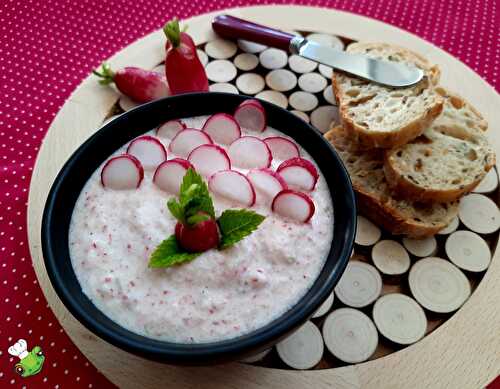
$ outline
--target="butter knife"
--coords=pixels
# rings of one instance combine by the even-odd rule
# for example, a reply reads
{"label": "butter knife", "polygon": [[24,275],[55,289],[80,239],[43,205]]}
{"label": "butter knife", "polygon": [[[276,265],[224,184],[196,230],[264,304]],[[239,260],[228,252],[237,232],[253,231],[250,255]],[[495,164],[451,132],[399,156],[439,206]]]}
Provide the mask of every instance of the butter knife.
{"label": "butter knife", "polygon": [[398,63],[374,59],[361,54],[351,54],[310,41],[302,37],[264,26],[228,15],[219,15],[212,21],[212,27],[219,36],[231,39],[242,39],[281,49],[367,80],[391,87],[407,87],[418,83],[424,75],[422,70],[415,67],[411,67]]}

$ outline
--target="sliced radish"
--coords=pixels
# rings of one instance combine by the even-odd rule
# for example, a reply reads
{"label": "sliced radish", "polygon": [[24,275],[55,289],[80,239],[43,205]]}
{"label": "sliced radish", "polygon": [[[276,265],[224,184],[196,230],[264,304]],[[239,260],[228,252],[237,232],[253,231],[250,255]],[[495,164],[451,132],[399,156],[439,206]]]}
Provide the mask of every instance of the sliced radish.
{"label": "sliced radish", "polygon": [[230,144],[241,136],[241,130],[239,125],[236,121],[233,116],[225,113],[218,113],[209,117],[203,126],[202,130],[209,134],[213,140],[218,143],[228,145]]}
{"label": "sliced radish", "polygon": [[254,99],[248,99],[239,105],[235,111],[234,117],[241,127],[250,130],[260,132],[264,131],[266,127],[266,115],[265,111],[263,107],[259,101]]}
{"label": "sliced radish", "polygon": [[241,103],[240,103],[239,107],[243,106],[247,104],[254,104],[262,106],[261,105],[261,104],[259,100],[255,99],[247,99],[245,100]]}
{"label": "sliced radish", "polygon": [[300,157],[296,157],[287,160],[280,164],[277,171],[284,179],[288,185],[300,189],[310,191],[314,189],[319,176],[318,172],[314,165],[309,161]]}
{"label": "sliced radish", "polygon": [[159,188],[164,191],[178,195],[184,175],[188,169],[193,167],[189,161],[181,158],[175,158],[161,163],[156,170],[153,177],[153,183]]}
{"label": "sliced radish", "polygon": [[281,136],[274,136],[263,139],[266,144],[267,144],[271,151],[273,158],[284,161],[292,158],[299,157],[300,154],[298,146],[291,140]]}
{"label": "sliced radish", "polygon": [[172,140],[169,146],[169,150],[173,153],[184,158],[188,156],[190,152],[200,145],[207,144],[213,144],[212,140],[209,135],[202,131],[195,129],[188,128],[178,132],[176,136]]}
{"label": "sliced radish", "polygon": [[285,189],[276,195],[272,203],[272,210],[279,215],[296,221],[305,223],[309,221],[315,212],[315,207],[311,198],[307,195],[301,192],[295,191],[296,190]]}
{"label": "sliced radish", "polygon": [[271,151],[264,141],[259,138],[252,136],[243,136],[234,141],[228,148],[228,153],[231,160],[231,163],[238,167],[247,169],[256,168],[263,168],[271,166],[272,156]]}
{"label": "sliced radish", "polygon": [[155,169],[159,164],[167,159],[167,151],[163,145],[156,137],[145,135],[132,140],[127,149],[127,154],[132,155],[138,159],[146,170]]}
{"label": "sliced radish", "polygon": [[249,207],[253,205],[256,197],[254,189],[248,178],[238,171],[230,170],[223,170],[225,171],[220,171],[214,174],[210,177],[208,185],[210,190],[215,193],[230,200],[235,201]]}
{"label": "sliced radish", "polygon": [[107,188],[119,190],[138,188],[144,176],[144,171],[140,161],[132,155],[124,154],[109,159],[105,164],[101,172],[101,182],[104,187]]}
{"label": "sliced radish", "polygon": [[230,160],[225,150],[219,146],[211,144],[207,144],[196,147],[188,156],[188,160],[194,167],[198,173],[208,177],[217,172],[223,170],[227,170],[231,168]]}
{"label": "sliced radish", "polygon": [[175,119],[177,120],[170,120],[166,122],[157,128],[157,130],[156,134],[158,137],[171,139],[180,131],[186,128],[186,127],[185,123],[180,120]]}
{"label": "sliced radish", "polygon": [[272,200],[281,190],[287,189],[287,185],[283,178],[279,174],[268,168],[263,168],[261,169],[254,169],[248,172],[247,177],[250,181],[259,195],[263,195],[267,200]]}

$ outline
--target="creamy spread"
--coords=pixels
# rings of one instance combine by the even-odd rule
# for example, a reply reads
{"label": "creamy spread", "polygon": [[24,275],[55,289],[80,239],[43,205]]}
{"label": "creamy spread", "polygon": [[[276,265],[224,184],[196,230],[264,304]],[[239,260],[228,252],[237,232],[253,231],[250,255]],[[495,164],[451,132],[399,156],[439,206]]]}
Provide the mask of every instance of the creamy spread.
{"label": "creamy spread", "polygon": [[[176,221],[166,207],[166,202],[172,195],[157,188],[152,181],[153,172],[146,171],[140,187],[134,190],[113,190],[104,188],[100,181],[101,166],[93,174],[85,185],[74,207],[69,233],[69,245],[72,264],[83,291],[95,305],[112,320],[131,331],[151,338],[181,343],[198,343],[218,341],[235,337],[259,328],[286,312],[306,293],[322,269],[331,244],[333,232],[333,212],[331,196],[321,171],[315,190],[309,193],[316,207],[316,212],[310,221],[304,224],[286,220],[272,212],[269,204],[263,204],[262,197],[252,209],[267,217],[258,229],[231,248],[221,251],[213,249],[203,253],[191,262],[164,269],[148,268],[149,257],[157,245],[173,233]],[[229,208],[243,208],[211,193],[217,215]],[[190,128],[201,128],[207,117],[182,119]],[[273,135],[284,135],[270,127],[260,134],[250,133],[262,138]],[[300,147],[301,156],[312,161],[310,156]],[[273,160],[272,169],[276,168],[281,161]],[[166,148],[169,143],[169,139],[161,139]],[[113,155],[125,152],[125,145]],[[169,152],[168,159],[176,157]],[[244,169],[232,168],[245,173]]]}

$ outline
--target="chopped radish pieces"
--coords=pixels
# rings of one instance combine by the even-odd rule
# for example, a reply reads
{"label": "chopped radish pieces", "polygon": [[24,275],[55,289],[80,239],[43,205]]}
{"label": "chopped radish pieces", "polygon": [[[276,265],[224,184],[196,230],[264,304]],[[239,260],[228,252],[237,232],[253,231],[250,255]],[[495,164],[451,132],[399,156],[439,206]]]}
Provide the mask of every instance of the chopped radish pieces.
{"label": "chopped radish pieces", "polygon": [[248,130],[260,132],[264,131],[266,127],[266,115],[265,111],[263,107],[259,101],[254,99],[249,99],[240,104],[235,111],[234,117],[241,127]]}
{"label": "chopped radish pieces", "polygon": [[144,173],[143,167],[138,159],[131,155],[124,154],[109,159],[105,164],[101,172],[101,182],[104,187],[110,189],[121,190],[138,188],[143,179]]}
{"label": "chopped radish pieces", "polygon": [[169,150],[173,153],[184,158],[188,156],[190,152],[200,145],[213,143],[209,135],[202,131],[195,129],[188,129],[180,130],[172,140],[169,146]]}
{"label": "chopped radish pieces", "polygon": [[315,212],[315,207],[311,198],[307,195],[301,192],[288,189],[285,189],[276,195],[272,203],[272,210],[279,215],[296,221],[305,223],[309,221]]}
{"label": "chopped radish pieces", "polygon": [[266,144],[267,144],[271,151],[273,158],[284,161],[292,158],[299,157],[300,154],[298,146],[291,140],[281,136],[274,136],[263,139]]}
{"label": "chopped radish pieces", "polygon": [[188,155],[188,160],[194,167],[197,172],[207,177],[208,177],[217,172],[223,170],[227,170],[231,168],[230,160],[224,149],[219,146],[211,144],[206,144],[197,147]]}
{"label": "chopped radish pieces", "polygon": [[[268,168],[264,168],[260,169],[254,169],[248,172],[247,177],[250,181],[254,187],[259,196],[262,195],[269,201],[273,199],[281,190],[287,189],[287,185],[283,178],[279,174]],[[260,196],[259,199],[260,202]]]}
{"label": "chopped radish pieces", "polygon": [[264,141],[254,136],[243,136],[234,141],[228,148],[228,153],[231,160],[231,163],[238,167],[247,169],[256,168],[261,168],[270,167],[272,159],[271,151]]}
{"label": "chopped radish pieces", "polygon": [[310,191],[314,189],[319,176],[316,168],[311,162],[303,158],[297,157],[285,161],[278,167],[277,171],[284,179],[289,186],[304,190]]}
{"label": "chopped radish pieces", "polygon": [[230,200],[235,201],[249,207],[255,203],[255,197],[256,199],[254,188],[246,176],[237,171],[229,170],[219,171],[210,177],[208,185],[210,190],[215,193]]}
{"label": "chopped radish pieces", "polygon": [[192,167],[191,163],[184,159],[176,158],[171,160],[165,161],[159,165],[154,174],[153,179],[153,183],[159,188],[164,191],[178,195],[179,191],[183,178],[187,170]]}
{"label": "chopped radish pieces", "polygon": [[241,130],[239,125],[236,121],[233,116],[225,113],[218,113],[209,117],[205,123],[202,129],[217,143],[228,145],[230,144],[241,136]]}
{"label": "chopped radish pieces", "polygon": [[127,149],[127,154],[132,155],[138,159],[146,170],[154,169],[161,163],[167,159],[167,153],[164,146],[156,137],[145,135],[132,140]]}
{"label": "chopped radish pieces", "polygon": [[164,138],[172,139],[178,132],[186,128],[186,125],[180,120],[169,120],[157,128],[157,136]]}

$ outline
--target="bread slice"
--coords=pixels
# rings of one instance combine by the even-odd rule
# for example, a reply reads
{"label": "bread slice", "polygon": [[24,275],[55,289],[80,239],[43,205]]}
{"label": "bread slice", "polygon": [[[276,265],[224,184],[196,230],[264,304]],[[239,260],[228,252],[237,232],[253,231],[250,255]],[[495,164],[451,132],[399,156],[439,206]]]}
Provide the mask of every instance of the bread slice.
{"label": "bread slice", "polygon": [[444,98],[444,108],[441,114],[422,135],[405,145],[394,148],[386,152],[384,170],[387,181],[393,190],[403,197],[426,202],[436,201],[440,202],[453,201],[474,189],[495,164],[495,154],[484,133],[487,128],[487,124],[483,117],[466,101],[458,95],[449,92],[443,88],[436,89]]}
{"label": "bread slice", "polygon": [[440,72],[438,67],[429,63],[426,59],[406,49],[397,46],[381,43],[354,43],[349,45],[346,51],[350,53],[356,53],[379,59],[398,62],[417,67],[423,70],[425,74],[424,78],[417,84],[411,87],[403,88],[392,88],[380,85],[338,72],[334,72],[333,79],[333,87],[336,98],[339,103],[339,110],[343,126],[357,142],[370,147],[390,148],[404,144],[420,135],[441,112],[443,105],[443,98],[433,90],[439,80]]}
{"label": "bread slice", "polygon": [[353,187],[357,194],[357,202],[360,212],[393,234],[400,234],[418,238],[430,236],[447,226],[458,211],[458,202],[423,204],[394,197],[388,185],[383,171],[384,157],[384,151],[380,149],[365,150],[354,142],[344,128],[337,126],[325,134],[326,139],[333,144],[344,163],[350,175]]}

